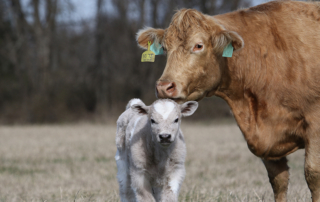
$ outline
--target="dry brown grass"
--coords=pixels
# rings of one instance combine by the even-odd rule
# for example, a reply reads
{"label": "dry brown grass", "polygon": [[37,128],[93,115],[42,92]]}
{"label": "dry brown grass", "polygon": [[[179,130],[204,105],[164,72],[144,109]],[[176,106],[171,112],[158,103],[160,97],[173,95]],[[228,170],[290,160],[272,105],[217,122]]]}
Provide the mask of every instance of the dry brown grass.
{"label": "dry brown grass", "polygon": [[[116,151],[114,138],[116,130],[115,126],[110,126],[79,124],[79,125],[39,126],[0,126],[0,201],[115,201],[119,201],[118,188],[116,177],[116,167],[114,156]],[[267,174],[261,161],[250,152],[236,124],[216,124],[206,125],[194,124],[184,122],[183,129],[186,139],[188,151],[186,165],[187,174],[180,193],[180,201],[273,201],[272,191],[268,181]],[[289,201],[310,201],[310,194],[303,176],[304,151],[301,150],[288,157],[291,170],[291,177],[289,191]]]}

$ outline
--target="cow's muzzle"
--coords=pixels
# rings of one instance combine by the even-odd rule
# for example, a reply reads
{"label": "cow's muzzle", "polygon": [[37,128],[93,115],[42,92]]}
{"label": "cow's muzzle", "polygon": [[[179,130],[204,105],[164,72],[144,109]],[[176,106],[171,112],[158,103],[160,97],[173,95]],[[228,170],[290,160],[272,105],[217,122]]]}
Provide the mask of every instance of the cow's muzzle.
{"label": "cow's muzzle", "polygon": [[177,87],[175,82],[163,81],[157,81],[156,86],[156,96],[159,98],[174,98],[177,94]]}

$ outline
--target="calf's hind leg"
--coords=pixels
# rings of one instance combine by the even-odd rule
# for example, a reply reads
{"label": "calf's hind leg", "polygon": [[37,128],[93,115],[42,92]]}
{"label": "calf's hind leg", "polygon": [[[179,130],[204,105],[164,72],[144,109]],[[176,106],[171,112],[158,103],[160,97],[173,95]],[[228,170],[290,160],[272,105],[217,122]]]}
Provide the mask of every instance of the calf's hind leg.
{"label": "calf's hind leg", "polygon": [[126,155],[125,151],[120,152],[118,149],[115,157],[118,170],[117,175],[117,177],[119,184],[120,197],[122,202],[135,202],[135,196],[133,191],[131,187],[131,181],[127,164]]}
{"label": "calf's hind leg", "polygon": [[308,140],[310,141],[306,144],[305,151],[305,177],[312,196],[312,202],[320,202],[320,137],[318,137],[317,140]]}
{"label": "calf's hind leg", "polygon": [[285,156],[279,160],[275,161],[266,160],[262,160],[265,166],[268,173],[269,180],[271,184],[274,193],[274,197],[276,202],[286,202],[287,200],[287,192],[289,180],[289,168],[287,164],[287,160]]}

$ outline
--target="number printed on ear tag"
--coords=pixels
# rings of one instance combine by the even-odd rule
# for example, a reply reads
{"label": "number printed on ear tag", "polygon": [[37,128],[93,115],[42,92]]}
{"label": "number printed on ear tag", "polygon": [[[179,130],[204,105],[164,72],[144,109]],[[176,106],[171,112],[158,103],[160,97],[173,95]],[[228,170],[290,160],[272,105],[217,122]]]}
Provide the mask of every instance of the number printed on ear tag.
{"label": "number printed on ear tag", "polygon": [[148,41],[148,50],[143,53],[141,58],[141,62],[154,62],[155,60],[155,53],[150,50],[150,47],[151,41]]}

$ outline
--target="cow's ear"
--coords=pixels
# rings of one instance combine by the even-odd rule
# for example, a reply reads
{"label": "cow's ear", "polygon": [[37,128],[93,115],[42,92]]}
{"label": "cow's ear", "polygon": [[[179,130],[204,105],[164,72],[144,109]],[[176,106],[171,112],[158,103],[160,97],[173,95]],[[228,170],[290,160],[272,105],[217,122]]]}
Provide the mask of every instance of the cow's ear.
{"label": "cow's ear", "polygon": [[218,53],[222,53],[226,46],[230,43],[232,43],[232,45],[235,51],[241,50],[244,46],[244,42],[242,38],[237,32],[225,30],[223,30],[219,33],[214,35],[216,36],[213,37],[213,46],[214,50]]}
{"label": "cow's ear", "polygon": [[156,29],[148,27],[145,28],[140,30],[139,30],[136,35],[136,39],[138,43],[138,44],[141,48],[146,49],[148,48],[148,41],[155,42],[162,43],[163,35],[164,37],[164,31],[166,30],[160,29]]}
{"label": "cow's ear", "polygon": [[184,115],[184,117],[192,115],[196,110],[198,107],[198,102],[194,101],[189,101],[181,105],[181,113],[183,117]]}
{"label": "cow's ear", "polygon": [[144,105],[145,104],[137,103],[139,104],[135,104],[131,106],[131,108],[134,112],[139,114],[144,115],[148,114],[149,110],[149,107]]}

